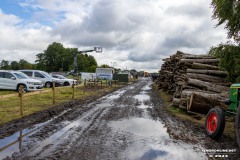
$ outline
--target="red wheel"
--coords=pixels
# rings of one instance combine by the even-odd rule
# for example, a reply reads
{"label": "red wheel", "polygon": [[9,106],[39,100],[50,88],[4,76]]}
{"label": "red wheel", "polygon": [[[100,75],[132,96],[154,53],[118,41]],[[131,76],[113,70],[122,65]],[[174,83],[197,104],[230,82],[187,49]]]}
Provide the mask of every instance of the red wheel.
{"label": "red wheel", "polygon": [[207,117],[205,123],[205,128],[206,132],[208,135],[209,136],[214,139],[218,139],[221,135],[222,136],[225,126],[225,116],[223,110],[219,108],[213,108],[208,112]]}
{"label": "red wheel", "polygon": [[207,120],[207,129],[209,133],[212,133],[216,131],[217,125],[218,122],[216,113],[212,112],[212,114],[211,112]]}

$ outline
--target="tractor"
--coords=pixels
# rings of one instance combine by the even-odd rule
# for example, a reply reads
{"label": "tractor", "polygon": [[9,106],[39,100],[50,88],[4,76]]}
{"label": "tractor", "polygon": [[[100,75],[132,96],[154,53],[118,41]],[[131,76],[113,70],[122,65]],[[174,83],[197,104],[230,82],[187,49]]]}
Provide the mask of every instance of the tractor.
{"label": "tractor", "polygon": [[225,126],[225,116],[235,116],[235,127],[237,143],[240,148],[240,106],[239,108],[240,102],[240,84],[234,84],[230,86],[230,99],[225,100],[225,104],[229,106],[228,109],[224,110],[220,108],[216,107],[217,108],[213,108],[208,112],[207,117],[205,123],[205,128],[207,135],[213,139],[217,139],[222,136]]}

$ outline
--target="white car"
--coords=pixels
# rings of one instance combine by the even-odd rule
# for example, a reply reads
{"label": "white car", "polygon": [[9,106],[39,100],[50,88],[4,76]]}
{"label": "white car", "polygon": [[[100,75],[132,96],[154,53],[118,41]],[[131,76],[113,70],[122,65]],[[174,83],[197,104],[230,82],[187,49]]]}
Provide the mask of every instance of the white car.
{"label": "white car", "polygon": [[55,83],[55,87],[61,86],[63,85],[62,80],[55,78],[52,77],[52,76],[45,72],[40,70],[19,70],[31,78],[36,79],[41,81],[45,87],[49,88],[53,86],[53,80]]}
{"label": "white car", "polygon": [[69,86],[70,85],[71,87],[74,82],[74,85],[77,85],[77,80],[71,79],[69,79],[61,75],[52,75],[52,77],[57,78],[62,80],[63,86]]}
{"label": "white car", "polygon": [[23,85],[23,88],[24,92],[29,91],[33,91],[40,90],[43,88],[43,84],[41,81],[30,78],[25,74],[19,71],[4,70],[0,70],[0,89],[15,90],[20,91],[20,85]]}

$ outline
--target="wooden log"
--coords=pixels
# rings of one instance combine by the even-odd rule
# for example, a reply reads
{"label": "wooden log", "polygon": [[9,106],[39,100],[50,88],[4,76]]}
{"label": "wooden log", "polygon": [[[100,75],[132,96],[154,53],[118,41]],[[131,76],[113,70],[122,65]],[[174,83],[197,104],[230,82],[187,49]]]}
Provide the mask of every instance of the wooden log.
{"label": "wooden log", "polygon": [[195,89],[196,91],[197,88],[193,86],[186,85],[182,85],[181,88],[182,92],[184,89]]}
{"label": "wooden log", "polygon": [[189,104],[187,108],[187,112],[188,111],[204,114],[207,114],[210,109],[218,106],[219,107],[225,110],[229,107],[228,106],[223,104],[224,103],[216,99],[207,98],[200,95],[194,94],[192,94],[190,98]]}
{"label": "wooden log", "polygon": [[173,98],[172,103],[172,105],[178,107],[181,103],[181,99],[179,98]]}
{"label": "wooden log", "polygon": [[212,92],[199,90],[194,89],[196,90],[190,89],[186,89],[182,91],[181,95],[181,99],[185,99],[188,97],[186,96],[191,96],[193,94],[199,95],[207,98],[214,99],[224,100],[228,97],[225,97],[225,95]]}
{"label": "wooden log", "polygon": [[212,83],[206,82],[200,80],[188,78],[188,84],[189,84],[199,87],[203,89],[206,89],[207,91],[211,91],[219,93],[226,91],[230,90],[229,89],[229,88],[224,86],[218,85]]}
{"label": "wooden log", "polygon": [[200,69],[213,70],[217,70],[221,69],[217,66],[207,64],[197,63],[186,63],[186,67],[187,66],[194,69]]}
{"label": "wooden log", "polygon": [[205,70],[191,69],[187,69],[186,72],[189,73],[196,73],[200,74],[215,75],[221,77],[225,77],[229,74],[225,71],[211,70]]}
{"label": "wooden log", "polygon": [[179,109],[181,109],[185,111],[187,110],[187,107],[183,105],[179,105]]}
{"label": "wooden log", "polygon": [[186,62],[195,63],[193,62],[198,63],[202,63],[206,64],[217,63],[219,62],[219,59],[180,59],[179,62],[182,63],[188,63]]}
{"label": "wooden log", "polygon": [[218,77],[209,75],[202,74],[188,73],[187,74],[188,79],[189,78],[201,80],[209,82],[217,82],[218,83],[225,82],[225,78]]}
{"label": "wooden log", "polygon": [[200,55],[186,54],[181,56],[183,57],[181,58],[186,59],[217,59],[215,57],[204,54]]}

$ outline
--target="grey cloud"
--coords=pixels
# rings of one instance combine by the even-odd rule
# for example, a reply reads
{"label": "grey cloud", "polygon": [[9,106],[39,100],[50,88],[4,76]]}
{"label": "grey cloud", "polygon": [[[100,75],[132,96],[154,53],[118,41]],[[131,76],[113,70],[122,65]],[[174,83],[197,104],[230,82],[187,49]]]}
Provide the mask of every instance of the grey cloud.
{"label": "grey cloud", "polygon": [[88,17],[84,20],[83,27],[88,30],[92,32],[110,32],[115,31],[113,32],[120,31],[126,31],[133,30],[136,25],[128,16],[127,11],[124,11],[124,5],[125,4],[120,1],[113,1],[103,0],[98,3],[93,7],[92,11]]}
{"label": "grey cloud", "polygon": [[173,16],[184,15],[190,17],[196,17],[198,18],[203,17],[210,16],[209,11],[208,13],[208,8],[205,7],[207,6],[195,5],[190,4],[186,4],[178,7],[169,7],[165,12],[168,14],[175,15]]}
{"label": "grey cloud", "polygon": [[129,53],[128,58],[130,60],[136,62],[145,62],[152,61],[157,59],[161,59],[157,56],[159,55],[148,53],[144,54],[140,54],[135,52],[136,53]]}

